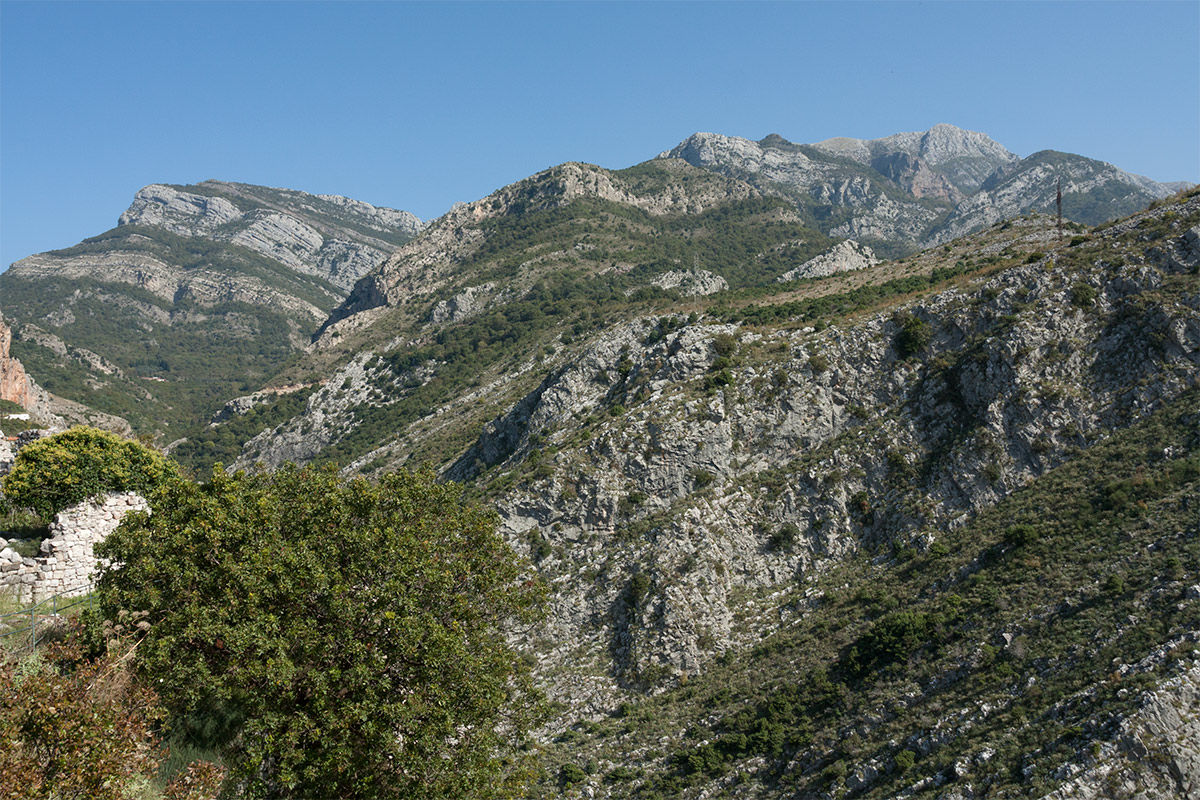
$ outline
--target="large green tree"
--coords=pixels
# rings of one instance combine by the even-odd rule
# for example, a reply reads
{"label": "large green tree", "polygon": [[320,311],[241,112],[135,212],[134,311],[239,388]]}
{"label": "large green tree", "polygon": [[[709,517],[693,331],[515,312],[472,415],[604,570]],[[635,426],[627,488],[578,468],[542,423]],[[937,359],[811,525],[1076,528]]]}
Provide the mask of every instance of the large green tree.
{"label": "large green tree", "polygon": [[66,508],[96,495],[112,491],[131,491],[148,494],[162,484],[180,477],[176,465],[156,451],[142,444],[99,429],[80,426],[33,442],[21,448],[11,471],[3,480],[4,498],[13,505],[31,508],[43,517],[49,517]]}
{"label": "large green tree", "polygon": [[97,591],[106,617],[147,611],[148,632],[138,649],[138,665],[180,726],[187,719],[217,715],[234,722],[224,755],[246,797],[381,797],[434,798],[511,796],[528,776],[521,746],[539,707],[526,663],[507,641],[514,625],[534,622],[544,594],[495,531],[495,514],[463,502],[460,487],[437,483],[431,473],[397,473],[377,483],[341,480],[333,470],[287,468],[275,474],[228,474],[218,467],[207,484],[174,483],[155,495],[153,515],[132,515],[99,549],[113,564],[102,573]]}

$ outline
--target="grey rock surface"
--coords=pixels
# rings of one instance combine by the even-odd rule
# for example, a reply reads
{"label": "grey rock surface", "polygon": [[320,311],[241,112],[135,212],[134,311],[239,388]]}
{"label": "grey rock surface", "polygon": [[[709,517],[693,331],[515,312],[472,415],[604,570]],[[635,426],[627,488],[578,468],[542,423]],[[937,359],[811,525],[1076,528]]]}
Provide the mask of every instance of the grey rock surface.
{"label": "grey rock surface", "polygon": [[1159,800],[1166,797],[1193,800],[1200,796],[1200,665],[1196,665],[1179,676],[1169,679],[1155,691],[1147,693],[1138,712],[1122,721],[1117,736],[1100,745],[1098,755],[1075,777],[1058,790],[1044,796],[1041,800],[1098,800],[1110,798],[1126,798],[1130,800]]}
{"label": "grey rock surface", "polygon": [[1038,152],[1023,160],[984,134],[942,123],[922,132],[906,132],[871,140],[837,137],[810,145],[793,144],[775,134],[756,141],[711,133],[696,133],[658,158],[681,159],[699,167],[746,180],[767,194],[781,195],[805,209],[837,212],[823,229],[831,236],[933,246],[983,228],[997,221],[1032,211],[1052,210],[1057,179],[1063,178],[1064,214],[1088,225],[1127,214],[1178,190],[1179,185],[1159,183],[1089,158],[1064,154],[1050,159]]}
{"label": "grey rock surface", "polygon": [[785,282],[805,278],[823,277],[847,271],[861,270],[873,266],[879,262],[871,248],[851,240],[845,240],[824,253],[785,273],[778,278],[778,282]]}
{"label": "grey rock surface", "polygon": [[706,270],[691,270],[689,271],[669,271],[654,278],[652,284],[664,289],[674,289],[681,295],[686,297],[710,295],[728,289],[728,283],[724,278]]}

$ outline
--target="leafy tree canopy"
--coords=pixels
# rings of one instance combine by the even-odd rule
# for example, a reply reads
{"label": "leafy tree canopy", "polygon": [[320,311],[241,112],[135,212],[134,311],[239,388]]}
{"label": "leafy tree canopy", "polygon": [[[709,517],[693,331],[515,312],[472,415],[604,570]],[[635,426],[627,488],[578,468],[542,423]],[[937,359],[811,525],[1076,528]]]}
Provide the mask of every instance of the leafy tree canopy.
{"label": "leafy tree canopy", "polygon": [[76,427],[29,444],[21,448],[11,472],[4,478],[3,491],[8,502],[15,506],[29,507],[45,518],[98,494],[113,491],[133,491],[148,495],[157,487],[179,477],[178,468],[158,452],[137,442],[124,439],[114,434],[88,427]]}
{"label": "leafy tree canopy", "polygon": [[459,486],[436,484],[432,472],[389,474],[377,486],[362,480],[343,482],[332,469],[285,469],[273,474],[228,474],[218,467],[207,484],[171,483],[156,495],[153,515],[133,515],[97,549],[114,564],[101,575],[98,592],[103,613],[110,618],[145,610],[149,628],[138,650],[138,669],[159,692],[177,727],[206,714],[234,720],[230,736],[221,744],[232,775],[248,797],[381,797],[436,798],[512,796],[529,775],[519,747],[539,708],[527,665],[506,642],[514,622],[532,622],[542,606],[542,587],[525,579],[514,553],[495,532],[495,515],[462,502]]}

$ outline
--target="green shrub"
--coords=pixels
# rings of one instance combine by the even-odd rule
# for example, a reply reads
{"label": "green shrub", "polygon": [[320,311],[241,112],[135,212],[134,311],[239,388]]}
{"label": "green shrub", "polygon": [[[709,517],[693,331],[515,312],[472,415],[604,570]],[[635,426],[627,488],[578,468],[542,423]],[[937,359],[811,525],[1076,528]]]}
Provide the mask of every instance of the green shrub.
{"label": "green shrub", "polygon": [[814,354],[809,358],[808,363],[810,367],[815,374],[819,374],[825,372],[829,367],[828,359],[824,356],[819,354]]}
{"label": "green shrub", "polygon": [[1074,305],[1081,308],[1085,308],[1091,306],[1095,301],[1097,294],[1096,289],[1089,284],[1078,282],[1073,285],[1071,291],[1071,300]]}
{"label": "green shrub", "polygon": [[790,552],[793,548],[800,535],[800,530],[795,524],[789,522],[782,525],[772,534],[769,540],[769,548],[776,551]]}
{"label": "green shrub", "polygon": [[574,764],[566,764],[561,767],[559,775],[560,783],[564,788],[568,788],[587,779],[587,774],[584,769]]}
{"label": "green shrub", "polygon": [[930,631],[937,621],[925,613],[909,611],[897,611],[881,617],[848,651],[845,663],[851,675],[861,677],[873,669],[883,668],[893,663],[907,659],[912,652],[929,638]]}
{"label": "green shrub", "polygon": [[912,314],[903,314],[897,319],[900,329],[895,338],[895,347],[901,358],[908,358],[922,351],[928,344],[932,337],[932,329],[929,324]]}
{"label": "green shrub", "polygon": [[907,773],[914,765],[915,761],[915,753],[909,750],[903,750],[895,755],[895,763],[897,772],[902,775]]}
{"label": "green shrub", "polygon": [[1036,529],[1032,525],[1026,524],[1020,524],[1011,526],[1004,531],[1004,539],[1005,543],[1013,547],[1021,547],[1029,544],[1035,541],[1038,537]]}
{"label": "green shrub", "polygon": [[134,796],[130,789],[156,772],[160,753],[154,727],[161,714],[154,691],[132,678],[127,657],[133,645],[127,640],[97,658],[88,657],[80,627],[70,628],[66,639],[22,660],[0,649],[0,685],[5,686],[4,699],[0,704],[0,741],[4,741],[4,752],[0,756],[0,779],[5,787],[5,797],[20,800],[43,798],[93,798],[97,800],[121,800]]}
{"label": "green shrub", "polygon": [[635,604],[640,603],[649,591],[651,583],[649,576],[643,572],[638,572],[632,578],[630,584],[630,594]]}
{"label": "green shrub", "polygon": [[709,391],[714,391],[718,388],[730,385],[733,381],[732,375],[728,369],[723,369],[715,373],[707,375],[704,382],[705,389]]}
{"label": "green shrub", "polygon": [[137,442],[123,439],[115,434],[88,427],[77,427],[29,444],[21,449],[12,470],[3,482],[4,495],[13,505],[27,507],[48,518],[68,507],[103,493],[131,491],[149,496],[157,487],[181,478],[177,466],[159,453]]}
{"label": "green shrub", "polygon": [[712,340],[714,351],[718,357],[730,357],[738,350],[738,340],[734,335],[727,333],[716,334]]}

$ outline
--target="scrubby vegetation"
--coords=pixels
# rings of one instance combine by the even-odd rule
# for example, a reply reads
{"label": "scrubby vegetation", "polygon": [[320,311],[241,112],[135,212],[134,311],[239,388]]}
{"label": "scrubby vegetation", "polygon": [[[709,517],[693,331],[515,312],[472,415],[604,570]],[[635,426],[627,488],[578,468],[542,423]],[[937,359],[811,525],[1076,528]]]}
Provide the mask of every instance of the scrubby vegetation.
{"label": "scrubby vegetation", "polygon": [[1194,499],[1200,483],[1196,409],[1200,398],[1194,391],[1150,419],[1092,448],[993,507],[962,529],[944,532],[923,553],[898,549],[891,558],[864,558],[797,587],[778,602],[807,609],[796,622],[745,653],[729,653],[708,672],[663,695],[629,705],[607,722],[585,726],[551,757],[572,763],[591,758],[606,771],[618,797],[677,797],[708,781],[761,782],[781,793],[843,792],[852,770],[864,764],[880,765],[880,775],[854,796],[887,798],[923,778],[951,775],[955,760],[982,752],[991,754],[970,778],[989,797],[1035,797],[1055,786],[1051,774],[1066,760],[1076,758],[1086,743],[1111,736],[1113,722],[1178,659],[1193,657],[1192,644],[1165,650],[1161,663],[1117,673],[1112,665],[1133,663],[1192,629],[1197,601],[1186,601],[1182,578],[1200,569],[1200,540],[1194,524]]}

